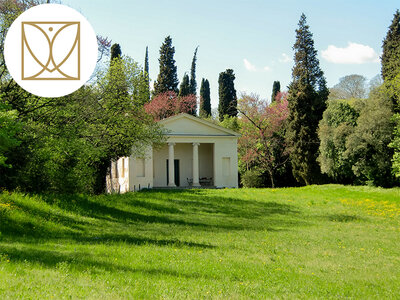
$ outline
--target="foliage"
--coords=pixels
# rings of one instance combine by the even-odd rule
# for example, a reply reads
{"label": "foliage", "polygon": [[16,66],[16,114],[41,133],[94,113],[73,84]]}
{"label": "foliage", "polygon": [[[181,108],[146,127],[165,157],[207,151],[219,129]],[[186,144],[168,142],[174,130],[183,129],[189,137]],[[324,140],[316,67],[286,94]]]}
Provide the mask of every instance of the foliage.
{"label": "foliage", "polygon": [[211,107],[210,90],[209,81],[206,79],[202,78],[200,90],[200,101],[199,116],[203,118],[206,118],[211,116]]}
{"label": "foliage", "polygon": [[7,152],[11,151],[21,143],[17,138],[17,134],[21,129],[21,124],[17,120],[18,116],[16,110],[11,110],[4,104],[0,102],[0,167],[12,167],[6,163],[7,158],[6,155]]}
{"label": "foliage", "polygon": [[150,85],[149,68],[148,51],[148,47],[146,46],[145,58],[144,69],[144,74],[147,84],[147,90],[148,98],[150,101]]}
{"label": "foliage", "polygon": [[400,12],[398,9],[394,15],[394,16],[391,24],[382,45],[383,51],[381,60],[382,64],[382,69],[381,71],[384,81],[389,81],[393,79],[400,71]]}
{"label": "foliage", "polygon": [[272,187],[274,187],[276,174],[282,170],[288,160],[288,156],[285,147],[285,133],[286,121],[289,113],[287,97],[286,93],[279,93],[273,103],[269,104],[265,101],[262,101],[257,95],[244,95],[239,101],[239,105],[238,109],[241,115],[240,130],[241,136],[238,142],[238,146],[239,158],[243,169],[247,170],[255,168],[263,173],[266,172],[270,179]]}
{"label": "foliage", "polygon": [[334,86],[334,87],[330,89],[329,100],[339,99],[362,98],[366,98],[367,96],[366,78],[360,75],[352,74],[353,75],[348,75],[339,79],[339,83]]}
{"label": "foliage", "polygon": [[[394,151],[392,163],[393,173],[398,179],[400,176],[400,126],[400,119],[399,117],[400,115],[398,111],[393,117],[393,119],[395,126],[393,134],[393,138],[390,146]],[[400,99],[400,72],[393,80],[389,82],[385,82],[384,87],[388,93],[390,98]]]}
{"label": "foliage", "polygon": [[306,16],[302,13],[299,23],[299,27],[296,31],[296,41],[293,47],[295,51],[294,61],[295,65],[292,71],[292,81],[289,86],[288,97],[289,112],[287,132],[286,137],[294,176],[296,180],[307,185],[318,181],[321,176],[320,169],[317,161],[319,142],[317,132],[318,125],[326,106],[326,100],[328,96],[328,91],[323,73],[319,66],[319,62],[317,56],[317,52],[314,47],[314,42],[309,27],[306,23]]}
{"label": "foliage", "polygon": [[278,81],[274,81],[273,84],[271,99],[271,102],[275,101],[275,99],[279,92],[281,92],[280,87],[281,89],[280,82]]}
{"label": "foliage", "polygon": [[24,129],[17,137],[23,142],[10,157],[10,161],[13,165],[13,169],[5,172],[5,179],[0,185],[12,188],[17,188],[28,191],[44,191],[100,193],[104,191],[105,178],[110,161],[119,157],[130,155],[133,147],[144,147],[161,139],[161,130],[145,112],[143,106],[147,100],[143,93],[146,82],[141,69],[134,61],[128,58],[115,58],[107,71],[97,76],[98,80],[95,85],[83,87],[74,93],[64,97],[55,99],[39,98],[23,92],[17,86],[7,92],[8,101],[19,114],[19,119],[24,125]]}
{"label": "foliage", "polygon": [[[187,103],[194,107],[188,111],[187,112],[186,108],[182,107],[179,111],[180,112],[186,112],[192,115],[196,115],[196,111],[197,105],[196,95],[191,92],[192,88],[190,84],[189,76],[185,73],[181,85],[180,84],[179,96],[181,103]],[[189,95],[194,96],[188,98]]]}
{"label": "foliage", "polygon": [[188,74],[185,73],[181,83],[180,85],[179,92],[179,96],[182,97],[189,96],[187,95],[191,94],[191,90],[189,81],[189,77]]}
{"label": "foliage", "polygon": [[383,83],[383,80],[380,74],[378,74],[372,78],[369,82],[369,91],[371,91],[375,89],[380,87]]}
{"label": "foliage", "polygon": [[248,169],[250,170],[245,170],[243,174],[241,176],[241,184],[246,188],[261,188],[263,185],[262,171],[261,173],[260,170],[256,169]]}
{"label": "foliage", "polygon": [[145,104],[145,109],[147,113],[153,116],[154,120],[158,121],[159,120],[181,113],[189,113],[195,109],[196,105],[196,96],[191,94],[183,97],[178,97],[175,92],[170,91],[165,93],[159,94],[152,99],[149,103]]}
{"label": "foliage", "polygon": [[160,72],[154,85],[154,96],[156,96],[163,93],[172,91],[173,92],[178,93],[178,86],[177,69],[174,58],[175,49],[172,45],[172,40],[170,36],[167,36],[164,41],[160,49],[159,68]]}
{"label": "foliage", "polygon": [[387,93],[384,88],[372,91],[364,107],[360,113],[355,130],[349,135],[346,141],[346,150],[343,155],[353,162],[352,170],[360,181],[380,186],[391,186],[394,181],[391,172],[391,162],[393,154],[393,150],[387,146],[391,141],[394,128],[392,120],[392,104]]}
{"label": "foliage", "polygon": [[197,94],[197,90],[196,73],[196,67],[197,55],[198,47],[196,47],[192,61],[191,67],[190,80],[190,94],[196,95]]}
{"label": "foliage", "polygon": [[394,137],[392,141],[389,145],[394,151],[392,162],[392,164],[393,172],[396,178],[400,178],[400,114],[398,113],[394,115],[393,120],[395,124],[394,135]]}
{"label": "foliage", "polygon": [[326,185],[297,188],[273,189],[155,190],[119,195],[103,195],[99,196],[8,193],[0,193],[0,290],[3,299],[89,298],[106,299],[214,298],[233,299],[314,299],[337,298],[364,299],[396,299],[400,293],[400,267],[398,243],[400,220],[400,190],[336,185]]}
{"label": "foliage", "polygon": [[222,121],[224,120],[224,116],[227,115],[233,117],[237,116],[237,100],[236,91],[234,86],[234,82],[235,76],[232,69],[227,69],[226,71],[219,74],[219,81],[218,79],[219,87],[219,107],[218,105],[219,120]]}
{"label": "foliage", "polygon": [[110,60],[111,64],[116,58],[121,58],[122,54],[122,51],[120,45],[118,43],[114,43],[111,47],[111,56]]}
{"label": "foliage", "polygon": [[233,117],[226,115],[225,114],[223,121],[218,122],[218,121],[216,122],[218,125],[231,130],[238,132],[240,131],[240,125],[237,117]]}
{"label": "foliage", "polygon": [[[318,160],[321,166],[321,171],[333,178],[336,182],[345,183],[351,183],[356,179],[352,170],[352,162],[344,154],[346,150],[346,141],[349,135],[353,133],[356,126],[360,111],[358,108],[360,105],[354,105],[348,100],[329,100],[327,108],[323,114],[323,119],[319,122],[318,134],[320,141]],[[366,101],[354,99],[353,101],[360,102],[364,102]]]}

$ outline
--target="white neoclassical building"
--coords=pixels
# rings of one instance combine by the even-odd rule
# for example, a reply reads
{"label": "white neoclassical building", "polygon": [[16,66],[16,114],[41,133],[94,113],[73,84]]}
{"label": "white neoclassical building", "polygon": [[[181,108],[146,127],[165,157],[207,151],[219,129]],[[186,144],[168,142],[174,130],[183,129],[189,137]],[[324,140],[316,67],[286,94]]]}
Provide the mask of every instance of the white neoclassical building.
{"label": "white neoclassical building", "polygon": [[112,165],[111,177],[107,178],[107,188],[109,192],[119,192],[136,191],[144,188],[171,187],[225,187],[234,188],[238,187],[238,166],[237,147],[238,133],[191,115],[183,113],[158,121],[164,127],[167,141],[161,148],[150,148],[144,157],[137,157],[133,156],[120,158],[117,162]]}

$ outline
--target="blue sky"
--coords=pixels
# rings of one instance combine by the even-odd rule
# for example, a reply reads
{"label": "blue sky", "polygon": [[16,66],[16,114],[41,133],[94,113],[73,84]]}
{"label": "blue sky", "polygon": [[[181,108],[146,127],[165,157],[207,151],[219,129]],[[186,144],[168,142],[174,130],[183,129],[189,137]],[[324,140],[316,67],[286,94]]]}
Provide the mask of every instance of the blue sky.
{"label": "blue sky", "polygon": [[102,0],[62,0],[62,3],[77,9],[89,20],[97,34],[109,37],[112,41],[120,44],[124,53],[143,65],[145,46],[149,47],[150,78],[155,81],[159,70],[158,63],[159,49],[165,37],[169,34],[173,40],[179,80],[181,80],[185,72],[189,72],[194,50],[199,44],[197,67],[197,74],[198,89],[202,76],[210,81],[212,106],[218,107],[218,74],[228,68],[232,68],[236,74],[235,87],[238,92],[257,93],[263,98],[269,100],[274,79],[279,80],[283,89],[290,83],[293,52],[292,47],[295,41],[295,31],[302,11],[306,14],[318,53],[321,67],[325,74],[329,87],[335,85],[341,77],[352,74],[360,74],[370,79],[380,72],[379,57],[383,40],[396,9],[400,9],[399,0],[338,0],[332,1],[304,0],[282,0],[278,1],[262,0],[208,0],[196,1],[188,0],[150,1],[122,0],[118,1]]}

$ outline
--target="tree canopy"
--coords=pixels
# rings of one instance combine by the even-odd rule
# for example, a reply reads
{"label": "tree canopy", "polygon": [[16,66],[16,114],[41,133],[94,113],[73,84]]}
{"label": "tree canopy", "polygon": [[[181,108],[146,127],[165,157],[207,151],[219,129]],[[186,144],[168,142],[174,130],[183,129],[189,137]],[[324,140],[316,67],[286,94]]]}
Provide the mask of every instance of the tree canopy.
{"label": "tree canopy", "polygon": [[400,71],[400,12],[398,9],[394,15],[393,19],[383,43],[382,49],[383,51],[381,59],[382,65],[381,73],[384,80],[392,80]]}
{"label": "tree canopy", "polygon": [[200,109],[199,113],[200,117],[206,118],[211,116],[211,108],[210,89],[209,82],[208,80],[203,78],[201,82],[200,93]]}
{"label": "tree canopy", "polygon": [[174,53],[175,55],[175,49],[172,45],[172,40],[170,36],[167,36],[164,41],[160,49],[159,67],[160,71],[156,81],[154,84],[154,95],[156,95],[170,91],[178,93],[178,83],[179,83],[177,75],[177,68],[175,64]]}
{"label": "tree canopy", "polygon": [[309,184],[316,182],[321,177],[319,165],[317,163],[319,141],[317,133],[318,124],[326,107],[326,101],[329,93],[326,85],[326,81],[322,71],[319,66],[319,61],[317,57],[317,52],[314,47],[314,43],[312,35],[306,22],[306,16],[302,13],[296,32],[296,41],[293,47],[295,54],[294,58],[295,64],[292,71],[292,81],[289,86],[288,97],[289,108],[288,127],[286,135],[287,142],[290,150],[290,158],[293,170],[293,174],[298,182]]}
{"label": "tree canopy", "polygon": [[355,98],[362,99],[367,97],[367,87],[366,83],[367,79],[361,75],[354,74],[348,75],[343,77],[339,79],[339,83],[335,85],[332,89],[330,89],[329,99],[346,99]]}
{"label": "tree canopy", "polygon": [[228,69],[225,71],[220,73],[218,82],[219,84],[219,104],[218,108],[219,116],[219,120],[223,122],[225,115],[232,117],[237,116],[237,98],[236,91],[234,86],[234,82],[235,78],[234,72],[232,69]]}

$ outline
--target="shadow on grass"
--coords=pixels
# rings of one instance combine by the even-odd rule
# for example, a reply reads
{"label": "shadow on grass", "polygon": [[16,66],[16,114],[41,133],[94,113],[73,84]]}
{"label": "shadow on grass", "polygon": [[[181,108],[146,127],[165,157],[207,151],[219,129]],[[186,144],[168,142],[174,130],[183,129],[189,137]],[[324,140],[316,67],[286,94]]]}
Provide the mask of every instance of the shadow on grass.
{"label": "shadow on grass", "polygon": [[340,214],[332,214],[330,215],[325,216],[322,218],[335,222],[341,222],[345,223],[348,222],[361,221],[365,221],[365,219],[360,217],[356,215]]}
{"label": "shadow on grass", "polygon": [[80,271],[90,270],[92,272],[98,272],[100,273],[105,271],[116,272],[120,272],[141,273],[145,276],[159,276],[161,275],[196,279],[199,278],[209,278],[208,275],[196,273],[185,273],[185,272],[159,268],[135,268],[124,265],[120,265],[116,262],[112,263],[107,262],[111,260],[107,257],[103,257],[108,261],[95,260],[92,254],[80,251],[74,251],[44,250],[26,246],[18,247],[0,244],[0,254],[7,257],[11,262],[27,262],[35,264],[36,263],[48,268],[64,270],[72,269]]}
{"label": "shadow on grass", "polygon": [[[137,238],[137,233],[143,225],[149,230],[154,223],[154,231],[161,230],[172,237],[176,236],[176,226],[181,226],[193,231],[223,232],[237,230],[244,230],[255,231],[259,230],[276,231],[288,230],[294,227],[308,225],[302,218],[299,211],[294,206],[272,202],[259,201],[252,199],[245,200],[237,198],[218,196],[203,190],[164,190],[162,191],[146,191],[121,195],[86,196],[82,195],[40,195],[40,200],[51,206],[61,208],[53,210],[46,208],[40,209],[40,205],[31,206],[26,204],[31,198],[23,196],[15,205],[26,217],[17,217],[11,214],[0,215],[0,233],[9,240],[18,238],[35,237],[47,239],[73,239],[79,242],[118,242],[123,241],[133,244],[142,244],[149,243],[161,246],[174,244],[180,241],[173,239],[160,240],[149,238]],[[181,242],[185,246],[210,247],[206,245]]]}
{"label": "shadow on grass", "polygon": [[102,234],[95,236],[86,236],[82,235],[78,236],[69,236],[50,238],[42,238],[29,237],[10,239],[4,239],[4,242],[20,242],[20,243],[36,245],[45,242],[50,242],[66,244],[71,243],[83,245],[87,244],[92,245],[123,243],[130,245],[135,245],[139,246],[143,245],[168,246],[172,246],[176,248],[181,248],[188,247],[192,248],[211,249],[217,248],[214,246],[215,245],[184,241],[177,239],[156,239],[126,234]]}

